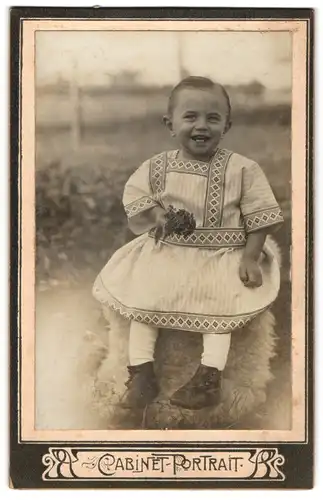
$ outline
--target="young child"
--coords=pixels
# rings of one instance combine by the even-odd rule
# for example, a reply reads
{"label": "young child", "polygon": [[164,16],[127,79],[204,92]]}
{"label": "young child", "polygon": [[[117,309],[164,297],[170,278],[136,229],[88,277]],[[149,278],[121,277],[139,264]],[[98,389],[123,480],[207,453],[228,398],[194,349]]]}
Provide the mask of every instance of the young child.
{"label": "young child", "polygon": [[[159,328],[183,330],[203,334],[203,351],[201,363],[191,380],[173,394],[171,403],[188,409],[197,409],[218,404],[220,399],[221,374],[225,367],[230,347],[231,332],[244,326],[273,303],[279,291],[280,275],[278,263],[266,237],[272,228],[283,221],[281,211],[263,172],[255,162],[240,155],[219,147],[220,141],[231,125],[231,108],[229,98],[223,86],[201,77],[188,77],[180,82],[171,92],[168,110],[163,122],[177,142],[179,149],[161,153],[146,161],[132,174],[125,187],[123,200],[131,231],[139,237],[124,246],[115,253],[96,279],[93,290],[95,298],[131,321],[129,344],[129,378],[123,404],[127,407],[144,407],[158,395],[158,387],[153,366],[155,345]],[[176,210],[183,209],[195,216],[196,228],[190,234],[166,233],[169,205]],[[159,243],[155,241],[156,232],[160,238]]]}

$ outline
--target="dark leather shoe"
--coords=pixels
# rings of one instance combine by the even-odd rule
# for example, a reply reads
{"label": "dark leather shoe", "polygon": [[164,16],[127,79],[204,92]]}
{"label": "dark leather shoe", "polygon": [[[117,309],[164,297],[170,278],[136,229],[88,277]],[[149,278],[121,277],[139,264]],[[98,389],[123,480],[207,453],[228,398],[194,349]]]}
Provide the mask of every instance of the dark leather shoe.
{"label": "dark leather shoe", "polygon": [[126,383],[127,390],[119,404],[124,408],[143,408],[146,406],[158,395],[159,389],[156,377],[154,371],[153,362],[148,362],[140,365],[128,366],[129,379]]}
{"label": "dark leather shoe", "polygon": [[209,367],[204,365],[200,365],[196,372],[189,382],[176,391],[170,399],[171,404],[187,409],[201,409],[207,407],[218,405],[220,401],[221,385],[221,372],[215,368]]}

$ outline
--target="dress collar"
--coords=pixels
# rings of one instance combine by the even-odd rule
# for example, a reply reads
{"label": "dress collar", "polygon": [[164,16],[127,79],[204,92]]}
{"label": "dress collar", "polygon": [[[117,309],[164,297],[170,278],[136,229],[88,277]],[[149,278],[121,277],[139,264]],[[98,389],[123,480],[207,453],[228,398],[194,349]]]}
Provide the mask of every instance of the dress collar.
{"label": "dress collar", "polygon": [[167,155],[169,158],[178,162],[184,163],[188,163],[192,165],[210,165],[213,161],[216,156],[221,152],[221,148],[216,148],[214,152],[208,161],[204,161],[191,159],[184,159],[178,158],[179,151],[181,151],[179,149],[173,150],[167,153]]}

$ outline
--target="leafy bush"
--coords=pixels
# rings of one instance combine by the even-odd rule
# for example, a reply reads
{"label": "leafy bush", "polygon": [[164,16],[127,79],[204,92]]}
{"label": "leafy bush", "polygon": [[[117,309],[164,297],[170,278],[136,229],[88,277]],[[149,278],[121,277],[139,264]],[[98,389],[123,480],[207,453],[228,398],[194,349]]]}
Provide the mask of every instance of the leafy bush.
{"label": "leafy bush", "polygon": [[122,193],[127,174],[114,176],[112,170],[106,168],[99,163],[68,164],[63,161],[49,164],[46,169],[38,170],[36,174],[36,231],[37,253],[37,277],[42,280],[49,278],[62,280],[74,281],[78,279],[80,271],[84,272],[84,268],[90,267],[91,271],[100,268],[115,249],[123,244],[126,238],[126,220],[121,201]]}

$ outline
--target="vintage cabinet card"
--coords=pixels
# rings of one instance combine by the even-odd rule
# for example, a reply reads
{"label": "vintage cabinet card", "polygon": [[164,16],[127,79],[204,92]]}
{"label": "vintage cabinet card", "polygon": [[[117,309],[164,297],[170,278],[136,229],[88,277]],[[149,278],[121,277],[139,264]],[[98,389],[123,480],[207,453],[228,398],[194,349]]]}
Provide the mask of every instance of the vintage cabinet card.
{"label": "vintage cabinet card", "polygon": [[171,488],[312,488],[313,478],[313,337],[312,314],[313,261],[312,257],[313,81],[313,12],[308,9],[204,9],[12,8],[11,13],[11,451],[10,483],[13,488]]}

